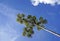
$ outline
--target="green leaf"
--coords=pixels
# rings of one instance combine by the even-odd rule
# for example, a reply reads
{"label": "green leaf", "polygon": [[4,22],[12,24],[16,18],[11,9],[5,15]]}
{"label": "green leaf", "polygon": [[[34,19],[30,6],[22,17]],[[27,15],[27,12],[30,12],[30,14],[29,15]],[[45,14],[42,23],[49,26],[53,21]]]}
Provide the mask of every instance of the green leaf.
{"label": "green leaf", "polygon": [[20,15],[23,17],[25,17],[25,15],[23,14]]}
{"label": "green leaf", "polygon": [[18,14],[17,17],[21,19],[22,18],[26,16],[23,14]]}
{"label": "green leaf", "polygon": [[33,16],[33,19],[36,20],[36,18],[37,17]]}
{"label": "green leaf", "polygon": [[26,36],[26,32],[25,31],[21,34],[24,36]]}
{"label": "green leaf", "polygon": [[19,18],[17,18],[17,22],[19,22]]}
{"label": "green leaf", "polygon": [[39,20],[35,17],[37,16],[28,15],[26,18],[24,14],[18,14],[17,17],[17,22],[21,23],[22,25],[22,23],[25,24],[26,27],[24,28],[23,32],[23,36],[32,37],[32,36],[34,33],[33,27],[36,27],[37,25],[37,30],[41,30],[42,28],[40,27],[46,27],[43,25],[47,23],[47,20],[45,19],[42,18],[44,17],[40,17]]}
{"label": "green leaf", "polygon": [[22,30],[26,31],[28,29],[26,27]]}
{"label": "green leaf", "polygon": [[24,23],[26,24],[24,25],[29,26],[29,23],[27,22]]}
{"label": "green leaf", "polygon": [[41,26],[37,26],[37,30],[41,30],[42,29]]}
{"label": "green leaf", "polygon": [[27,36],[27,37],[31,38],[29,37],[32,37],[32,35],[28,33]]}
{"label": "green leaf", "polygon": [[43,17],[40,17],[39,20],[43,20]]}
{"label": "green leaf", "polygon": [[19,18],[23,18],[21,16],[21,14],[17,14],[18,19]]}
{"label": "green leaf", "polygon": [[27,16],[28,20],[29,19],[33,17],[30,15]]}
{"label": "green leaf", "polygon": [[32,30],[29,31],[31,32],[29,33],[34,34],[34,31]]}
{"label": "green leaf", "polygon": [[23,23],[22,19],[17,18],[17,22],[21,23],[22,24]]}
{"label": "green leaf", "polygon": [[38,22],[37,21],[36,25],[40,25],[42,23]]}
{"label": "green leaf", "polygon": [[23,21],[22,20],[19,21],[22,25]]}
{"label": "green leaf", "polygon": [[47,22],[46,18],[45,20],[44,18],[43,24],[46,24]]}
{"label": "green leaf", "polygon": [[26,20],[28,19],[23,19],[24,24],[27,26],[29,25],[28,21]]}

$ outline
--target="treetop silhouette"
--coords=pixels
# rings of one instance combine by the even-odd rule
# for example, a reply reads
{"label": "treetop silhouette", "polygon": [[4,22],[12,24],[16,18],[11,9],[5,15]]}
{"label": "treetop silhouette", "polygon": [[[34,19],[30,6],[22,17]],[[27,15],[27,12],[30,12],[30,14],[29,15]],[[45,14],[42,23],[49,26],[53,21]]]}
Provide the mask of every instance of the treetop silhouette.
{"label": "treetop silhouette", "polygon": [[44,30],[53,34],[59,37],[60,37],[60,34],[58,34],[50,30],[46,29],[44,25],[47,24],[47,20],[42,17],[41,16],[38,20],[36,17],[37,16],[34,16],[30,15],[26,16],[23,14],[18,14],[17,17],[17,22],[18,22],[25,25],[25,27],[22,34],[24,35],[22,36],[32,37],[33,33],[34,35],[34,30],[33,30],[35,26],[37,29],[37,30],[41,31],[39,30]]}

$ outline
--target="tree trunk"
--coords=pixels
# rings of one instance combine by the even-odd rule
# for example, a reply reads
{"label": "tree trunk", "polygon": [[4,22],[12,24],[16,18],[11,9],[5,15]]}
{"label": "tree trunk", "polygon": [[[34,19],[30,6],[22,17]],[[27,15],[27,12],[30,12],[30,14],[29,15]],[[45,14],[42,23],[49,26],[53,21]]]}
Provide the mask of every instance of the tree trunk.
{"label": "tree trunk", "polygon": [[57,33],[45,28],[41,27],[43,30],[48,32],[59,37],[60,37],[60,34]]}

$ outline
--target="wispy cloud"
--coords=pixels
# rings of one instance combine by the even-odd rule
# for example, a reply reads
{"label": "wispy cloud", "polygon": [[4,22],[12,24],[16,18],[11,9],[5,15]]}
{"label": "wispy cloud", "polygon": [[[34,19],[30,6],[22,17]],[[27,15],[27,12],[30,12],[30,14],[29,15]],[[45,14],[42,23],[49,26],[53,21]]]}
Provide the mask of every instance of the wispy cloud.
{"label": "wispy cloud", "polygon": [[0,3],[0,13],[2,13],[2,14],[11,18],[14,18],[15,16],[19,11],[20,10],[13,9],[8,6],[4,5],[5,4]]}
{"label": "wispy cloud", "polygon": [[17,30],[13,28],[16,27],[15,25],[16,21],[16,14],[19,13],[19,10],[13,9],[1,3],[0,4],[0,41],[14,41],[21,35],[19,34],[18,34]]}
{"label": "wispy cloud", "polygon": [[52,5],[56,5],[54,4],[60,5],[60,0],[31,0],[32,4],[35,6],[39,5],[39,3],[49,4]]}
{"label": "wispy cloud", "polygon": [[14,41],[18,38],[18,34],[17,34],[16,30],[15,30],[9,25],[7,24],[3,26],[0,26],[0,41]]}

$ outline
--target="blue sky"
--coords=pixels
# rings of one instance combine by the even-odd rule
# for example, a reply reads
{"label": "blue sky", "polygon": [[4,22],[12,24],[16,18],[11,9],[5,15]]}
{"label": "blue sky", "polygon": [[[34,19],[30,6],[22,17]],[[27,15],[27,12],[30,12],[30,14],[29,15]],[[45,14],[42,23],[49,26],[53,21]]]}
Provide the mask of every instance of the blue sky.
{"label": "blue sky", "polygon": [[[60,1],[59,0],[57,1],[55,0],[51,1],[53,0],[49,1],[51,0],[47,1],[49,0],[43,1],[39,0],[41,1],[37,1],[35,0],[35,2],[34,4],[32,0],[0,0],[0,41],[60,41],[60,38],[43,30],[39,31],[36,30],[38,29],[34,29],[35,31],[35,33],[32,38],[29,38],[22,36],[22,34],[24,26],[23,24],[18,24],[20,23],[16,22],[16,17],[18,16],[15,16],[19,13],[25,13],[23,14],[28,15],[28,14],[35,15],[38,19],[41,15],[42,16],[48,20],[48,23],[44,26],[47,28],[60,34],[60,18],[59,20],[60,16]],[[56,4],[55,5],[55,3],[56,3]]]}

